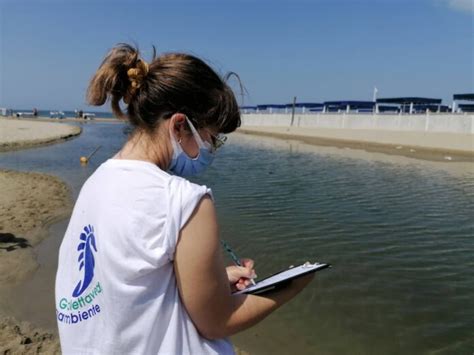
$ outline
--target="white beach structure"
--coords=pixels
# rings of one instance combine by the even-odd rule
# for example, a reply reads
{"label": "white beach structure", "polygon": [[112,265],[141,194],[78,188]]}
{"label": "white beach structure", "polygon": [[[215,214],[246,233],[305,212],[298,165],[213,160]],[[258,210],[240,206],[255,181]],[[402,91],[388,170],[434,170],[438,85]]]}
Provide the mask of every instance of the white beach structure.
{"label": "white beach structure", "polygon": [[452,109],[452,113],[461,112],[474,112],[474,104],[457,103],[459,102],[457,101],[474,101],[474,93],[468,93],[466,94],[454,94],[453,97]]}

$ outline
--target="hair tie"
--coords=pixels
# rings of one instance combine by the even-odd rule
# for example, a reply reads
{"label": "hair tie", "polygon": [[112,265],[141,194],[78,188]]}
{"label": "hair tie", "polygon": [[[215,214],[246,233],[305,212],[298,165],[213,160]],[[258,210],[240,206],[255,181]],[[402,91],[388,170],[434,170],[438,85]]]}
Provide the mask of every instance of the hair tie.
{"label": "hair tie", "polygon": [[141,86],[145,77],[146,77],[149,71],[149,64],[142,59],[138,59],[137,64],[136,62],[136,67],[128,69],[127,72],[128,79],[130,80],[130,87],[127,93],[124,97],[124,102],[128,104],[133,96],[134,96],[136,92]]}

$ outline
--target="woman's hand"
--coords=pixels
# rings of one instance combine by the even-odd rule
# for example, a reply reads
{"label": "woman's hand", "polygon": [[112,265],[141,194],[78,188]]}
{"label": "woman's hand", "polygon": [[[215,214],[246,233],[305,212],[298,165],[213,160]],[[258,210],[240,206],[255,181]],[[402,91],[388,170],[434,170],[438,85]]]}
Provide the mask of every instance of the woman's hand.
{"label": "woman's hand", "polygon": [[250,259],[241,259],[241,266],[234,265],[226,267],[227,274],[232,291],[243,290],[251,284],[250,280],[256,278],[257,276],[254,269],[254,261]]}
{"label": "woman's hand", "polygon": [[250,283],[250,277],[256,277],[252,260],[242,260],[243,267],[234,267],[225,268],[218,231],[217,218],[213,202],[210,197],[206,195],[201,201],[188,221],[181,230],[174,260],[174,270],[181,299],[190,317],[201,335],[208,339],[219,339],[231,336],[259,322],[279,307],[290,300],[310,282],[314,275],[303,277],[291,283],[286,287],[263,295],[249,295],[245,294],[233,295],[229,292],[229,283],[237,290],[244,288]]}

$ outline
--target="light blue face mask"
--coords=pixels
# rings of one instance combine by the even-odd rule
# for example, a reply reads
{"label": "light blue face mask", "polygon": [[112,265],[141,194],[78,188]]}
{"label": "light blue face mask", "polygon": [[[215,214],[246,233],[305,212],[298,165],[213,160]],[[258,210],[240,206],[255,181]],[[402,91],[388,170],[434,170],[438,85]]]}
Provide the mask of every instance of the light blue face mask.
{"label": "light blue face mask", "polygon": [[212,162],[214,158],[214,153],[211,144],[202,140],[197,131],[188,118],[186,116],[186,120],[190,128],[194,138],[199,148],[199,154],[194,158],[189,157],[183,150],[180,144],[176,140],[174,134],[170,132],[172,146],[173,148],[173,157],[169,169],[173,174],[184,177],[196,175],[202,173]]}

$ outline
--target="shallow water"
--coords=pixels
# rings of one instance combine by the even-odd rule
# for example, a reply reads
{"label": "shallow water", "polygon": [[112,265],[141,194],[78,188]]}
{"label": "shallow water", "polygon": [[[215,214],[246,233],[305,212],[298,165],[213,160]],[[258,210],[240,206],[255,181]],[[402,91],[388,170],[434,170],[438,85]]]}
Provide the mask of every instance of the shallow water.
{"label": "shallow water", "polygon": [[[474,349],[474,281],[471,275],[474,262],[474,165],[469,163],[436,163],[353,150],[311,146],[296,142],[234,134],[205,175],[195,180],[211,187],[215,196],[223,238],[234,248],[237,254],[255,259],[258,275],[262,277],[291,264],[314,260],[331,263],[334,268],[318,273],[314,281],[302,294],[258,325],[234,337],[235,344],[254,354],[345,354],[349,353],[372,354],[435,354],[472,353]],[[64,143],[30,150],[0,154],[0,167],[53,173],[67,181],[76,197],[83,182],[99,164],[115,153],[123,143],[122,125],[109,123],[92,123],[83,126],[84,132],[80,137]],[[53,286],[57,249],[67,224],[66,220],[51,227],[51,236],[36,249],[42,267],[30,281],[12,292],[16,297],[11,312],[22,319],[33,319],[41,325],[54,326]],[[79,166],[79,156],[88,154],[98,145],[103,145],[87,167]],[[35,290],[37,295],[34,305],[27,307]]]}

